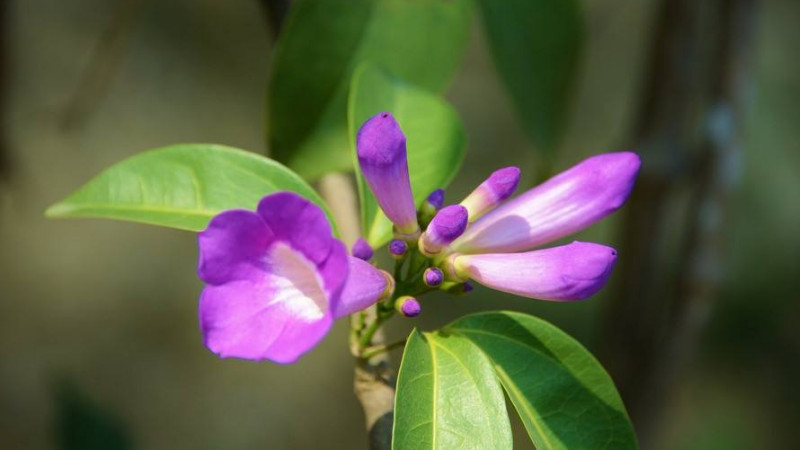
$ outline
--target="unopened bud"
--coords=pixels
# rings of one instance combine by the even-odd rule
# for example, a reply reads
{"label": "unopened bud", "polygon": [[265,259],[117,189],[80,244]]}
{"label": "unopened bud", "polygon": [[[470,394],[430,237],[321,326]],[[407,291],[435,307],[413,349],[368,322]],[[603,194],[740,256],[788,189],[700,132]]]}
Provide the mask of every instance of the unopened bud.
{"label": "unopened bud", "polygon": [[470,282],[458,283],[454,284],[445,290],[449,293],[455,295],[465,295],[469,293],[474,290],[474,286]]}
{"label": "unopened bud", "polygon": [[388,248],[391,255],[396,258],[400,258],[404,256],[408,249],[408,244],[403,240],[397,239],[393,239],[390,243]]}
{"label": "unopened bud", "polygon": [[369,186],[382,210],[402,234],[414,235],[419,229],[409,176],[407,161],[406,139],[398,123],[391,114],[384,112],[374,116],[364,123],[357,134],[356,141],[358,162],[365,181]]}
{"label": "unopened bud", "polygon": [[368,261],[373,258],[374,252],[371,246],[362,238],[358,238],[354,244],[353,243],[351,254],[355,257],[365,261]]}
{"label": "unopened bud", "polygon": [[466,208],[460,205],[451,205],[440,210],[435,216],[424,233],[420,236],[419,245],[420,251],[427,256],[437,255],[444,248],[464,233],[468,222],[468,213]]}
{"label": "unopened bud", "polygon": [[429,267],[431,268],[426,269],[423,275],[423,280],[426,285],[430,287],[437,287],[441,285],[444,280],[444,275],[442,271],[438,268],[434,267]]}
{"label": "unopened bud", "polygon": [[418,214],[418,220],[423,227],[427,227],[430,222],[438,210],[442,208],[444,201],[444,189],[438,189],[429,194],[428,196],[421,204]]}
{"label": "unopened bud", "polygon": [[444,189],[436,189],[426,198],[426,202],[430,205],[437,210],[442,208],[444,200]]}
{"label": "unopened bud", "polygon": [[401,314],[406,317],[415,317],[419,315],[421,311],[421,307],[418,301],[414,298],[410,296],[405,296],[397,299],[395,306],[396,310]]}
{"label": "unopened bud", "polygon": [[474,221],[495,208],[502,202],[512,195],[518,185],[520,178],[520,169],[512,166],[501,169],[494,172],[482,183],[459,204],[468,209],[470,223]]}

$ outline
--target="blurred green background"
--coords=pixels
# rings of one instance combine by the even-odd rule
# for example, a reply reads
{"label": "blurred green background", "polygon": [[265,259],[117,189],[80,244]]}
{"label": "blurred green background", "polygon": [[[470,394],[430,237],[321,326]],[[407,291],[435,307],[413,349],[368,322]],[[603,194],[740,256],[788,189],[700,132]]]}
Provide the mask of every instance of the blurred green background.
{"label": "blurred green background", "polygon": [[[216,449],[366,448],[361,408],[352,394],[352,361],[346,345],[346,324],[341,322],[321,345],[293,367],[217,359],[202,346],[196,320],[196,300],[202,284],[195,277],[196,243],[191,233],[116,222],[44,220],[43,211],[104,168],[142,150],[180,142],[216,142],[264,153],[264,99],[274,41],[267,18],[257,1],[145,0],[126,4],[101,0],[27,0],[2,2],[5,52],[2,139],[5,160],[0,188],[0,449],[88,448],[81,436],[105,436],[123,448]],[[725,246],[722,287],[694,355],[684,363],[649,446],[660,449],[725,449],[800,448],[796,425],[800,419],[800,196],[800,12],[795,0],[761,1],[755,37],[752,102],[744,124],[745,151],[736,171],[737,183],[723,229]],[[593,153],[624,149],[635,121],[655,9],[655,1],[585,1],[586,41],[565,141],[553,165],[558,171]],[[512,164],[523,167],[523,186],[534,184],[539,160],[521,129],[491,61],[480,24],[476,20],[465,60],[446,96],[460,112],[469,138],[464,169],[448,191],[447,200],[456,202],[495,168]],[[600,357],[604,307],[614,289],[579,304],[556,304],[520,299],[479,289],[467,297],[433,297],[425,301],[420,319],[392,324],[391,334],[402,335],[413,325],[434,328],[466,312],[488,309],[515,309],[541,315],[572,334]],[[617,216],[580,236],[617,246]],[[515,441],[524,449],[523,433]]]}

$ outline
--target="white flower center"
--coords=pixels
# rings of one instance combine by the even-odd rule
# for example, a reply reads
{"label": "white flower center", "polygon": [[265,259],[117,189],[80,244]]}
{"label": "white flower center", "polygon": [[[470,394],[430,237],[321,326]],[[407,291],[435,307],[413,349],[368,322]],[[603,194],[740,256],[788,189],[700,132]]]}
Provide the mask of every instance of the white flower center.
{"label": "white flower center", "polygon": [[329,310],[328,298],[323,288],[323,283],[315,265],[301,253],[293,249],[289,245],[279,242],[271,247],[266,259],[270,274],[270,284],[275,288],[275,297],[271,299],[270,303],[280,304],[299,318],[309,321],[320,320]]}

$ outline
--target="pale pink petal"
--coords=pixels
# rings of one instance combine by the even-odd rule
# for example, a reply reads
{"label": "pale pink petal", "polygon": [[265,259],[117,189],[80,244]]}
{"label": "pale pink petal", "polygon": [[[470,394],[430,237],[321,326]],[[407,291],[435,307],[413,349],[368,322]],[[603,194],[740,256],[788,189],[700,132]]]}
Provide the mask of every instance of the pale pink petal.
{"label": "pale pink petal", "polygon": [[271,246],[265,257],[266,270],[263,277],[258,281],[248,280],[234,281],[217,286],[207,285],[201,296],[199,311],[205,346],[222,357],[231,357],[255,360],[269,360],[280,363],[292,363],[319,342],[329,330],[333,319],[329,297],[323,286],[323,280],[314,263],[302,254],[280,241]]}
{"label": "pale pink petal", "polygon": [[358,258],[353,257],[349,257],[349,274],[343,290],[340,296],[339,301],[333,312],[334,318],[339,318],[363,310],[376,303],[387,290],[389,283],[386,274],[368,263]]}

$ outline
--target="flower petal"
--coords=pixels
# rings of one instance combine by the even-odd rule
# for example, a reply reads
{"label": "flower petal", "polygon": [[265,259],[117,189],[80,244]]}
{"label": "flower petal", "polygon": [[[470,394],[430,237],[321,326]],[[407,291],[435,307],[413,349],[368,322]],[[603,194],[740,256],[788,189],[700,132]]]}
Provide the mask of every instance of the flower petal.
{"label": "flower petal", "polygon": [[456,272],[461,276],[470,278],[490,288],[526,297],[546,300],[561,301],[581,300],[590,297],[600,290],[606,283],[616,260],[616,252],[613,248],[593,243],[574,242],[567,245],[522,253],[499,254],[460,255],[455,257],[454,264]]}
{"label": "flower petal", "polygon": [[466,232],[450,246],[457,253],[512,252],[523,251],[567,236],[590,226],[621,207],[630,193],[640,166],[640,159],[634,152],[602,154],[589,158],[499,207],[468,227]]}
{"label": "flower petal", "polygon": [[321,263],[327,258],[335,239],[332,234],[331,227],[322,209],[310,201],[292,192],[281,192],[264,197],[260,202],[257,208],[257,212],[279,240],[289,242],[292,247],[304,253],[307,258],[316,263]]}
{"label": "flower petal", "polygon": [[276,240],[287,243],[294,249],[299,251],[307,258],[318,266],[327,292],[331,299],[331,303],[336,303],[347,276],[347,248],[333,236],[329,222],[322,209],[310,201],[296,194],[289,192],[280,192],[263,198],[257,207],[257,212],[275,235]]}
{"label": "flower petal", "polygon": [[259,361],[267,359],[280,363],[292,363],[319,342],[330,329],[333,319],[331,312],[330,298],[323,287],[323,279],[316,266],[301,253],[280,241],[271,247],[265,258],[266,268],[262,280],[239,280],[216,286],[210,285],[205,288],[200,299],[199,315],[205,346],[222,357],[233,357]]}
{"label": "flower petal", "polygon": [[258,277],[263,268],[262,258],[268,247],[274,241],[274,235],[259,216],[253,212],[242,210],[230,210],[219,214],[212,219],[207,228],[198,235],[199,251],[198,275],[201,280],[210,284],[219,284],[234,280],[253,279]]}
{"label": "flower petal", "polygon": [[363,260],[353,257],[349,257],[349,274],[338,302],[333,312],[334,318],[339,318],[363,310],[376,303],[385,292],[389,286],[389,282],[383,272]]}
{"label": "flower petal", "polygon": [[341,299],[341,294],[346,282],[348,278],[349,267],[348,262],[349,257],[346,246],[337,239],[331,245],[331,250],[326,260],[322,263],[317,265],[321,279],[322,285],[329,298],[330,308],[334,311]]}
{"label": "flower petal", "polygon": [[352,256],[365,261],[369,261],[374,255],[374,251],[370,244],[363,239],[362,238],[358,238],[352,247],[351,252]]}

